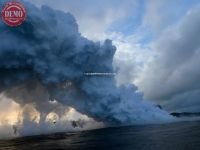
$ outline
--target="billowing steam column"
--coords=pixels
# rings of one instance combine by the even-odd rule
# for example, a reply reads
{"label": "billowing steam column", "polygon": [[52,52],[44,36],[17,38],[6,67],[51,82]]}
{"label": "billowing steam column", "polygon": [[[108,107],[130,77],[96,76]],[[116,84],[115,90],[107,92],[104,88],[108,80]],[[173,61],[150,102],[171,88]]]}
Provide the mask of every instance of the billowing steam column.
{"label": "billowing steam column", "polygon": [[[45,6],[40,9],[30,4],[25,2],[25,6],[27,10],[27,17],[25,22],[20,26],[13,28],[9,27],[0,21],[0,35],[1,39],[0,46],[0,91],[4,93],[7,97],[13,98],[16,102],[22,105],[29,103],[34,103],[37,110],[43,114],[47,114],[52,110],[48,101],[57,101],[60,105],[69,106],[74,108],[81,113],[93,118],[98,121],[102,121],[107,125],[126,125],[133,124],[156,123],[171,121],[173,118],[164,111],[143,100],[143,95],[137,91],[137,87],[131,84],[117,87],[114,76],[87,76],[83,73],[92,72],[106,72],[110,73],[114,72],[112,65],[113,59],[116,49],[116,47],[112,45],[112,41],[106,40],[103,44],[99,42],[93,42],[81,36],[78,31],[78,27],[74,17],[70,14],[55,10]],[[70,82],[70,86],[65,86],[65,82]],[[45,119],[45,115],[41,115],[41,117]]]}

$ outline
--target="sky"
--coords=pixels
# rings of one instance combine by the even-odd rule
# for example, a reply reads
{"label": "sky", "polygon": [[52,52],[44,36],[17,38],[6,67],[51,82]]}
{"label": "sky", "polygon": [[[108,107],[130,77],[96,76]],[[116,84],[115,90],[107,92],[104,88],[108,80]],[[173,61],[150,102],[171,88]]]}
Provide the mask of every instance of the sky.
{"label": "sky", "polygon": [[166,0],[103,0],[99,1],[95,0],[58,0],[32,0],[31,2],[38,6],[47,5],[53,8],[67,12],[69,12],[74,15],[79,26],[80,33],[84,36],[95,41],[101,41],[107,38],[111,39],[117,47],[117,51],[115,55],[115,59],[113,64],[118,71],[116,78],[119,84],[135,83],[144,94],[146,100],[149,100],[161,105],[167,110],[171,112],[175,111],[180,112],[185,111],[194,112],[198,112],[200,108],[200,103],[199,99],[200,95],[200,87],[199,80],[200,71],[199,67],[200,47],[200,39],[199,35],[200,31],[200,2],[197,0],[174,0],[172,1]]}

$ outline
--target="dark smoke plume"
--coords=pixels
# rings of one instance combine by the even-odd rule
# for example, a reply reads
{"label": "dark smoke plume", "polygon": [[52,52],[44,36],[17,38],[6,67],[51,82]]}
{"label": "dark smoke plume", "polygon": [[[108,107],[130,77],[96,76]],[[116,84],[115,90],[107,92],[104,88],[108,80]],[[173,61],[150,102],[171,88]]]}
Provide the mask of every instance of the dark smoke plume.
{"label": "dark smoke plume", "polygon": [[88,72],[111,73],[115,71],[112,65],[113,59],[116,49],[111,40],[105,40],[104,43],[91,41],[85,38],[79,33],[77,24],[75,19],[71,14],[52,9],[46,6],[38,8],[28,3],[24,2],[27,12],[27,17],[25,22],[20,26],[13,28],[6,25],[0,21],[0,36],[1,40],[0,45],[0,91],[4,93],[7,97],[13,98],[16,102],[22,105],[34,103],[38,111],[45,115],[49,113],[52,109],[49,101],[57,100],[60,106],[58,112],[62,110],[61,107],[66,106],[72,107],[81,113],[109,125],[121,125],[162,122],[172,120],[168,113],[155,107],[151,104],[143,100],[143,95],[137,91],[137,87],[133,85],[128,85],[117,87],[114,76],[87,76],[83,74]]}

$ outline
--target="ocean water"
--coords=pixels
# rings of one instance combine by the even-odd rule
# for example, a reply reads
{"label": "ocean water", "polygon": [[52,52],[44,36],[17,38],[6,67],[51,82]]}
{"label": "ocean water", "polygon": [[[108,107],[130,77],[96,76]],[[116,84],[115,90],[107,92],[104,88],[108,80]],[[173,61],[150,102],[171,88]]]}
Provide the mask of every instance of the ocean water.
{"label": "ocean water", "polygon": [[44,135],[28,137],[19,138],[10,140],[0,140],[0,150],[200,150],[200,121],[194,121],[192,122],[182,122],[169,124],[157,125],[134,126],[113,128],[100,129],[91,131],[87,131],[76,133],[60,133],[48,135]]}

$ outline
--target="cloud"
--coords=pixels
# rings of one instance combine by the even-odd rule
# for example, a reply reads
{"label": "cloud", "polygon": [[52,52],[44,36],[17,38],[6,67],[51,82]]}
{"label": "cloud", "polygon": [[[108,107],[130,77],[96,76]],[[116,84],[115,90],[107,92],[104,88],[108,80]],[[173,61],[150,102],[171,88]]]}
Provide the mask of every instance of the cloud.
{"label": "cloud", "polygon": [[[115,68],[119,68],[119,73],[117,79],[119,84],[126,83],[133,83],[144,62],[148,59],[148,55],[151,55],[149,50],[141,47],[137,40],[137,37],[132,35],[127,36],[123,33],[112,31],[107,32],[108,28],[112,27],[113,24],[118,23],[118,21],[126,19],[129,16],[136,16],[140,10],[138,9],[139,5],[139,0],[132,1],[130,0],[126,0],[122,2],[118,0],[102,0],[104,1],[85,0],[83,4],[83,2],[79,0],[75,1],[69,0],[60,0],[59,3],[54,0],[35,0],[31,2],[40,6],[44,4],[49,6],[53,8],[72,13],[77,19],[81,33],[85,36],[91,39],[96,40],[103,40],[107,38],[112,39],[117,48],[117,52],[116,52],[113,65],[114,64]],[[131,22],[136,20],[130,20]],[[123,26],[127,26],[124,23]]]}
{"label": "cloud", "polygon": [[133,1],[129,0],[124,0],[123,2],[119,0],[104,0],[100,1],[92,0],[84,0],[84,2],[81,0],[59,0],[59,2],[56,0],[32,0],[31,3],[33,3],[39,6],[44,5],[51,6],[49,7],[67,12],[69,12],[74,15],[78,22],[81,33],[88,38],[95,40],[102,40],[106,38],[106,31],[110,26],[111,24],[120,19],[127,16],[128,15],[136,8],[138,0]]}
{"label": "cloud", "polygon": [[153,52],[147,47],[145,47],[138,43],[137,38],[134,36],[126,36],[122,33],[117,32],[113,32],[109,34],[108,33],[108,37],[113,40],[114,45],[117,47],[117,50],[115,54],[113,64],[117,71],[118,72],[116,77],[118,85],[119,84],[125,84],[134,83],[142,69],[144,65],[144,62],[146,62],[150,59]]}
{"label": "cloud", "polygon": [[145,6],[145,14],[144,14],[142,23],[141,28],[140,30],[145,31],[147,35],[147,33],[152,34],[153,38],[155,38],[157,39],[165,29],[175,25],[179,22],[186,13],[188,11],[194,6],[199,3],[197,0],[193,0],[189,1],[185,0],[175,0],[171,1],[167,0],[148,0],[150,1],[146,1]]}
{"label": "cloud", "polygon": [[[188,110],[192,111],[196,111],[197,106],[199,99],[198,100],[199,95],[200,85],[198,81],[199,80],[200,72],[199,66],[200,64],[200,29],[200,15],[199,6],[198,6],[186,14],[182,21],[178,23],[175,27],[171,27],[162,34],[160,39],[154,42],[153,49],[157,50],[158,54],[154,60],[154,61],[146,65],[145,71],[143,73],[140,78],[139,85],[141,90],[145,92],[145,97],[156,101],[166,106],[170,110],[174,110],[183,108],[184,110]],[[192,106],[196,108],[192,110]],[[197,107],[200,108],[200,106]]]}

